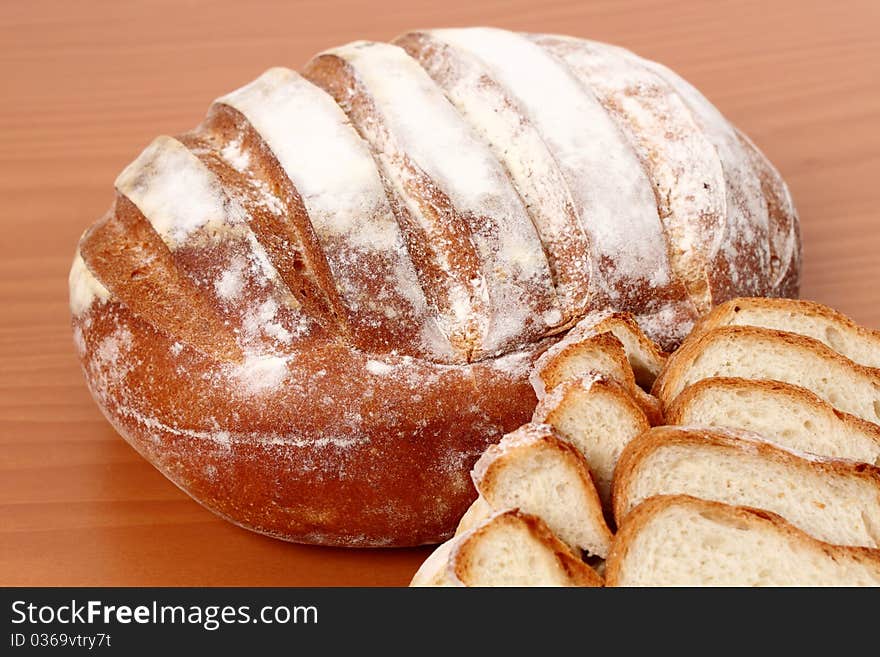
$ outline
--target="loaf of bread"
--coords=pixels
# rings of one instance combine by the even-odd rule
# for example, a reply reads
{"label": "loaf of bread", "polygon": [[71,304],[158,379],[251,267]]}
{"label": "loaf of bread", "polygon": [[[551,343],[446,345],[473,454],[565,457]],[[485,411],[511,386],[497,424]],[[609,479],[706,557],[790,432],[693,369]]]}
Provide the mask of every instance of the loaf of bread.
{"label": "loaf of bread", "polygon": [[[694,89],[669,70],[621,49],[588,41],[480,28],[411,32],[389,44],[358,42],[318,54],[300,73],[278,67],[215,102],[204,121],[190,133],[156,139],[118,176],[114,206],[81,238],[69,279],[74,339],[92,396],[118,432],[170,479],[212,511],[246,528],[298,542],[353,546],[413,545],[446,539],[475,495],[467,474],[483,449],[530,418],[536,402],[527,377],[533,361],[579,319],[602,310],[630,312],[650,339],[671,350],[708,307],[736,296],[796,296],[801,249],[796,214],[785,185],[764,156]],[[653,377],[657,355],[651,355],[639,377]]]}
{"label": "loaf of bread", "polygon": [[617,534],[605,570],[606,586],[880,586],[880,550],[835,546],[819,541],[798,529],[777,515],[763,510],[726,505],[685,496],[662,496],[649,499],[631,512]]}
{"label": "loaf of bread", "polygon": [[867,464],[793,453],[742,432],[675,427],[656,427],[629,443],[622,454],[615,472],[613,492],[615,518],[619,527],[636,505],[653,496],[683,494],[724,503],[761,508],[778,514],[802,530],[819,539],[833,544],[880,548],[880,469]]}

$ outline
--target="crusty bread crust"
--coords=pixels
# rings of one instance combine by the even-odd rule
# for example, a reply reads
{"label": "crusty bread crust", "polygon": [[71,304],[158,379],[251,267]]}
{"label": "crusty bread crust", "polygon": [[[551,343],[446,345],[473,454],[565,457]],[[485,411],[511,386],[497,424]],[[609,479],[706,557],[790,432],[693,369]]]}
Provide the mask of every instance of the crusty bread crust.
{"label": "crusty bread crust", "polygon": [[747,379],[732,377],[714,377],[699,381],[683,390],[666,410],[665,417],[669,425],[689,425],[694,423],[688,421],[688,411],[692,404],[704,395],[711,395],[712,391],[718,389],[737,391],[753,390],[783,398],[793,405],[809,408],[818,416],[833,417],[851,431],[865,436],[880,447],[880,426],[855,416],[838,410],[806,388],[778,381],[769,380]]}
{"label": "crusty bread crust", "polygon": [[[589,240],[561,171],[532,121],[517,108],[516,102],[505,87],[493,78],[485,63],[463,50],[452,47],[431,31],[414,31],[399,36],[392,42],[413,57],[439,86],[457,109],[485,139],[500,162],[505,166],[517,191],[529,208],[536,229],[541,238],[554,279],[563,321],[551,331],[560,332],[571,327],[590,306],[592,264],[583,260],[590,247]],[[543,171],[542,175],[533,175],[536,170]]]}
{"label": "crusty bread crust", "polygon": [[[725,182],[719,152],[696,123],[694,114],[671,85],[623,49],[552,35],[532,35],[534,41],[566,63],[574,73],[590,87],[638,154],[655,190],[661,220],[668,235],[670,264],[687,289],[699,315],[711,308],[711,293],[724,285],[718,283],[732,268],[732,259],[744,257],[734,249],[715,248],[713,255],[709,247],[723,231],[727,218],[725,204]],[[698,206],[701,220],[695,223],[690,219]],[[715,286],[709,281],[716,278]]]}
{"label": "crusty bread crust", "polygon": [[853,560],[873,568],[880,575],[880,550],[871,548],[832,545],[819,540],[800,530],[775,513],[750,507],[734,506],[684,495],[664,495],[650,498],[640,504],[629,513],[615,536],[604,570],[605,585],[610,587],[619,586],[630,549],[642,530],[652,521],[668,509],[675,506],[691,508],[695,513],[708,514],[722,522],[744,524],[765,531],[777,533],[786,539],[816,550],[833,560]]}
{"label": "crusty bread crust", "polygon": [[762,458],[783,464],[794,472],[842,475],[846,477],[864,480],[875,488],[880,500],[880,468],[868,464],[838,459],[831,459],[810,455],[799,455],[779,447],[753,434],[721,429],[664,426],[653,428],[629,443],[621,455],[615,473],[612,495],[615,519],[619,528],[634,506],[630,499],[630,488],[639,476],[639,469],[649,456],[656,451],[675,445],[698,447],[708,445],[733,453],[756,454]]}
{"label": "crusty bread crust", "polygon": [[119,433],[166,476],[214,512],[254,531],[299,542],[357,547],[426,544],[447,538],[475,495],[468,472],[485,448],[530,419],[536,400],[527,380],[527,370],[544,345],[504,358],[455,368],[404,357],[372,357],[335,340],[315,339],[303,344],[296,359],[264,359],[235,363],[212,358],[144,322],[119,303],[110,301],[94,305],[73,322],[91,395]]}
{"label": "crusty bread crust", "polygon": [[641,329],[631,313],[613,313],[593,326],[592,331],[598,333],[607,331],[617,336],[625,344],[624,337],[634,341],[638,348],[627,352],[627,356],[634,373],[637,384],[641,387],[649,389],[665,364],[669,354],[663,351],[658,344],[649,339]]}
{"label": "crusty bread crust", "polygon": [[651,427],[642,407],[633,398],[624,387],[615,381],[604,378],[597,374],[585,374],[563,382],[539,401],[533,414],[532,422],[545,422],[553,426],[552,418],[554,413],[566,400],[575,389],[585,387],[588,383],[589,390],[610,398],[624,406],[634,415],[644,419],[644,430],[647,431]]}
{"label": "crusty bread crust", "polygon": [[561,343],[568,344],[593,337],[602,333],[610,333],[620,340],[633,372],[637,385],[644,389],[649,390],[657,376],[663,368],[669,355],[657,344],[647,337],[632,314],[627,312],[600,311],[586,316],[566,335]]}
{"label": "crusty bread crust", "polygon": [[652,389],[652,393],[659,401],[664,410],[672,404],[677,396],[683,391],[689,370],[709,345],[716,341],[740,340],[756,347],[770,346],[784,348],[804,359],[815,367],[825,363],[838,365],[848,370],[852,376],[880,389],[880,370],[860,365],[843,356],[817,340],[804,336],[784,331],[747,326],[719,326],[685,342],[669,359],[664,369],[658,377]]}
{"label": "crusty bread crust", "polygon": [[768,207],[771,280],[772,288],[769,297],[796,298],[799,289],[802,257],[802,247],[798,216],[789,190],[776,169],[760,149],[743,133],[734,127],[736,133],[747,154],[760,181],[762,192],[767,201]]}
{"label": "crusty bread crust", "polygon": [[548,528],[545,522],[536,516],[513,509],[496,513],[483,523],[456,539],[449,558],[449,567],[452,576],[459,584],[466,585],[469,580],[469,571],[471,567],[471,551],[474,542],[481,540],[482,536],[491,531],[493,523],[513,523],[521,526],[553,553],[561,568],[565,571],[571,582],[571,586],[600,587],[604,584],[603,579],[589,566],[585,563],[563,542]]}

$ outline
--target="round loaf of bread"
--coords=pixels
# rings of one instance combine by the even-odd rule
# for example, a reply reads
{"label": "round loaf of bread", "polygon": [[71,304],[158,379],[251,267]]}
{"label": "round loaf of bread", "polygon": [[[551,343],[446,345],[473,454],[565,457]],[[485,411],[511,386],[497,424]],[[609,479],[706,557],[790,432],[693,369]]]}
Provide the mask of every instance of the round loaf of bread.
{"label": "round loaf of bread", "polygon": [[389,44],[360,42],[323,52],[298,72],[277,68],[214,103],[203,123],[189,133],[156,139],[117,179],[115,206],[82,237],[70,275],[74,339],[92,395],[117,432],[173,482],[214,512],[248,529],[297,542],[351,546],[404,546],[447,539],[475,495],[468,473],[483,449],[530,418],[536,400],[527,379],[532,362],[582,317],[601,308],[631,312],[651,338],[672,349],[710,306],[735,296],[796,296],[801,252],[796,214],[784,183],[765,157],[698,92],[668,69],[616,47],[583,40],[481,28],[411,32]]}

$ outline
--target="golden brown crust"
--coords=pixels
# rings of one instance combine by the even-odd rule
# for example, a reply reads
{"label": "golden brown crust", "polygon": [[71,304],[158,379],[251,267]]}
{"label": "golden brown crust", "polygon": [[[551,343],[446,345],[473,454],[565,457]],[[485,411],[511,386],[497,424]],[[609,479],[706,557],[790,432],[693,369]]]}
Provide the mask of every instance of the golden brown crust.
{"label": "golden brown crust", "polygon": [[589,390],[591,394],[604,395],[613,399],[615,403],[625,406],[638,423],[643,424],[643,431],[647,431],[651,425],[642,407],[633,398],[624,387],[614,381],[600,377],[593,380],[589,375],[579,377],[565,381],[554,391],[555,395],[547,395],[538,402],[532,417],[532,422],[544,422],[555,427],[554,418],[563,406],[570,395],[576,393],[578,389],[583,387],[586,380],[590,380]]}
{"label": "golden brown crust", "polygon": [[[632,314],[627,312],[616,312],[609,315],[595,325],[591,330],[597,333],[609,331],[613,333],[615,329],[629,333],[638,344],[641,353],[627,354],[637,385],[645,389],[649,390],[668,359],[669,354],[646,336],[639,326]],[[639,362],[644,355],[644,363]]]}
{"label": "golden brown crust", "polygon": [[[721,203],[706,200],[702,205],[696,199],[692,188],[677,196],[669,184],[670,175],[675,177],[675,186],[682,189],[698,180],[702,191],[709,190],[720,196],[723,192],[720,185],[710,185],[711,176],[699,156],[709,152],[718,160],[716,151],[695,126],[689,112],[675,91],[659,77],[640,65],[639,60],[620,49],[607,47],[603,44],[550,35],[529,35],[533,41],[558,58],[591,90],[632,146],[652,184],[659,216],[663,224],[670,267],[685,288],[697,314],[705,312],[711,303],[706,263],[699,248],[680,249],[681,223],[686,222],[701,229],[697,242],[715,240],[711,228],[723,225],[726,218]],[[693,221],[693,212],[681,207],[684,197],[701,209],[700,221]],[[729,264],[722,258],[722,265]]]}
{"label": "golden brown crust", "polygon": [[371,357],[334,339],[320,338],[300,342],[295,359],[268,362],[283,368],[280,385],[263,385],[260,362],[226,363],[205,355],[147,324],[119,303],[94,303],[87,313],[74,319],[87,381],[99,406],[120,434],[164,474],[214,512],[255,531],[299,542],[351,546],[417,545],[446,539],[475,495],[467,473],[485,448],[530,418],[536,399],[525,377],[529,365],[545,345],[538,345],[520,355],[520,367],[512,370],[499,360],[455,368],[404,357],[387,358],[376,375],[366,367]]}
{"label": "golden brown crust", "polygon": [[[760,150],[746,135],[734,128],[737,136],[760,182],[761,191],[767,203],[769,227],[768,236],[770,263],[770,279],[772,286],[767,296],[786,297],[796,297],[799,289],[799,282],[801,254],[798,218],[787,187],[778,172]],[[786,247],[790,247],[791,253],[785,253]]]}
{"label": "golden brown crust", "polygon": [[[218,177],[226,193],[236,196],[248,213],[248,225],[281,278],[308,315],[326,327],[349,333],[351,318],[346,312],[334,286],[332,276],[311,225],[301,197],[260,135],[237,110],[221,103],[214,103],[202,125],[178,138]],[[220,156],[224,146],[235,142],[248,153],[248,164],[244,172],[237,171]],[[258,185],[271,190],[283,208],[282,214],[271,212],[261,200]]]}
{"label": "golden brown crust", "polygon": [[687,425],[686,411],[698,398],[714,389],[759,391],[785,398],[796,404],[813,408],[817,414],[831,413],[850,429],[864,435],[880,446],[880,426],[836,409],[806,388],[779,381],[748,379],[733,377],[712,377],[697,382],[684,389],[666,410],[665,414],[666,422],[671,425]]}
{"label": "golden brown crust", "polygon": [[[583,256],[590,251],[590,241],[580,222],[573,201],[569,198],[559,215],[550,217],[551,222],[565,221],[566,226],[560,235],[546,233],[537,217],[545,213],[541,210],[528,206],[541,239],[552,275],[562,317],[558,326],[552,327],[551,332],[556,333],[571,327],[588,308],[592,266]],[[416,31],[403,34],[394,39],[393,44],[403,49],[414,58],[455,104],[455,97],[449,90],[460,84],[467,85],[468,75],[479,79],[479,85],[467,90],[473,93],[485,93],[488,89],[492,97],[503,98],[502,104],[506,108],[519,113],[515,100],[510,97],[502,85],[491,77],[488,70],[479,60],[449,46],[428,31]],[[537,135],[537,131],[527,116],[523,114],[512,138],[522,131]],[[521,188],[517,190],[529,206],[528,198]],[[505,143],[500,148],[516,148],[515,144]],[[543,180],[538,184],[549,184]]]}
{"label": "golden brown crust", "polygon": [[[461,348],[469,361],[492,356],[548,334],[548,317],[552,317],[554,327],[561,319],[549,268],[537,234],[519,198],[499,166],[499,172],[510,201],[520,205],[516,210],[508,206],[500,217],[486,208],[461,208],[456,205],[454,186],[429,174],[430,162],[422,162],[409,151],[407,135],[379,107],[383,105],[362,79],[359,54],[342,49],[317,56],[305,65],[303,75],[333,97],[374,151],[383,154],[378,160],[386,174],[397,181],[393,195],[398,217],[427,295],[440,314],[454,319],[456,326],[447,332],[452,342]],[[514,231],[514,223],[527,227],[520,237],[531,241],[516,246],[532,250],[530,261],[542,261],[541,275],[525,277],[516,262],[497,262],[502,250],[511,247],[494,238]],[[512,285],[516,290],[516,301],[529,310],[519,318],[520,327],[514,331],[496,328],[497,318],[505,313],[518,314],[522,308],[498,308],[498,301]],[[360,44],[361,53],[373,50],[396,53],[389,59],[395,63],[410,62],[416,71],[401,75],[418,90],[424,71],[400,49],[382,44]],[[468,129],[465,122],[456,116],[456,128]],[[479,140],[473,139],[476,148],[489,151]],[[502,191],[495,203],[506,203]],[[437,88],[437,99],[447,102]]]}
{"label": "golden brown crust", "polygon": [[638,478],[641,465],[656,451],[671,446],[679,445],[700,447],[708,445],[728,452],[756,454],[763,458],[781,463],[791,468],[813,474],[817,472],[847,476],[868,481],[880,492],[880,468],[864,463],[810,456],[809,460],[767,442],[750,437],[748,433],[729,430],[665,426],[653,428],[631,441],[622,452],[615,471],[612,496],[615,519],[618,527],[626,521],[632,506],[629,497],[630,485]]}
{"label": "golden brown crust", "polygon": [[571,581],[571,586],[592,587],[603,587],[604,581],[591,567],[586,564],[548,528],[545,522],[536,516],[513,509],[495,515],[485,522],[460,537],[450,556],[452,572],[459,581],[467,585],[467,572],[470,565],[468,548],[471,541],[479,540],[481,535],[489,530],[489,525],[493,523],[516,523],[527,529],[533,537],[552,551],[560,566],[564,569]]}
{"label": "golden brown crust", "polygon": [[765,510],[743,506],[734,506],[684,495],[662,495],[650,498],[642,502],[630,512],[616,534],[605,567],[605,585],[609,587],[619,586],[621,574],[630,548],[642,529],[656,517],[671,507],[677,506],[692,508],[696,513],[712,515],[721,522],[744,523],[758,527],[763,525],[791,540],[817,549],[833,559],[852,559],[875,568],[880,576],[880,550],[872,548],[832,545],[819,540],[802,531],[777,514]]}
{"label": "golden brown crust", "polygon": [[[460,216],[449,199],[428,176],[411,161],[407,159],[396,164],[410,174],[408,193],[421,199],[421,211],[429,213],[433,220],[431,224],[432,230],[428,231],[414,219],[404,199],[390,189],[388,191],[427,298],[434,308],[440,310],[452,307],[457,290],[468,297],[468,303],[476,314],[486,311],[473,285],[482,280],[478,255]],[[363,125],[381,124],[381,117],[369,93],[364,87],[352,66],[342,57],[330,53],[320,55],[309,61],[303,71],[303,77],[324,90],[343,108],[363,138],[370,140],[364,131]],[[471,360],[480,338],[480,330],[473,318],[449,335],[451,343],[462,353],[465,360]],[[388,132],[384,126],[380,130]]]}
{"label": "golden brown crust", "polygon": [[795,220],[792,230],[795,243],[791,259],[784,271],[782,272],[781,277],[773,291],[774,296],[791,299],[796,299],[800,293],[801,283],[801,276],[803,256],[803,247],[800,224],[795,212]]}
{"label": "golden brown crust", "polygon": [[239,360],[243,355],[233,335],[213,305],[204,297],[186,274],[179,269],[172,254],[137,208],[125,196],[117,195],[113,209],[103,218],[91,226],[81,238],[79,249],[90,273],[130,308],[158,328],[187,342],[208,355],[228,360]]}
{"label": "golden brown crust", "polygon": [[662,406],[659,400],[651,394],[645,392],[640,388],[636,387],[631,394],[641,409],[652,426],[656,426],[664,424],[665,420],[663,415]]}

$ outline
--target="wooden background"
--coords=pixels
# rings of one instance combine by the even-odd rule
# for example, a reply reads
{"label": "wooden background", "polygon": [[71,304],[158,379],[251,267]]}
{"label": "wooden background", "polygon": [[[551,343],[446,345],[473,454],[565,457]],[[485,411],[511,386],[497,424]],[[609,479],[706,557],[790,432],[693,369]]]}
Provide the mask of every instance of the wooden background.
{"label": "wooden background", "polygon": [[762,147],[788,180],[801,216],[805,247],[803,296],[831,304],[870,326],[880,326],[880,213],[880,2],[873,0],[837,2],[717,0],[704,2],[432,0],[253,2],[174,0],[130,3],[4,0],[0,6],[0,200],[3,248],[0,275],[0,585],[403,585],[426,555],[427,549],[358,551],[297,546],[254,535],[215,518],[173,486],[117,437],[90,400],[74,355],[69,328],[66,276],[78,235],[111,204],[113,178],[156,134],[173,134],[198,123],[213,98],[248,81],[273,64],[297,67],[316,51],[356,39],[387,39],[411,27],[488,24],[520,30],[561,32],[613,42],[670,65],[697,86]]}

